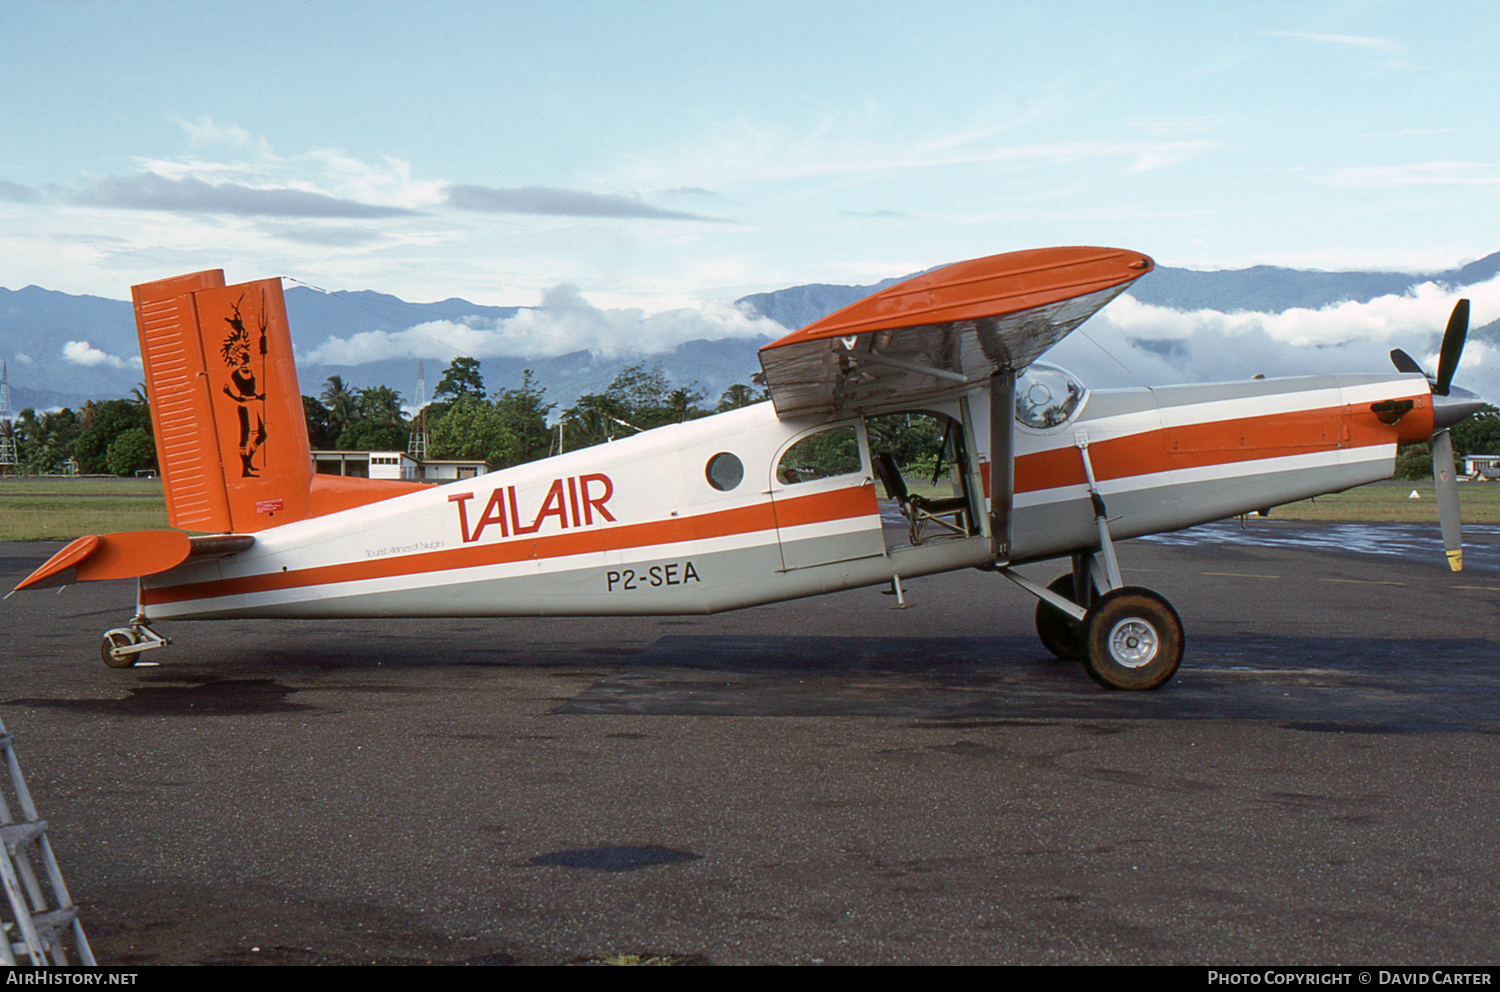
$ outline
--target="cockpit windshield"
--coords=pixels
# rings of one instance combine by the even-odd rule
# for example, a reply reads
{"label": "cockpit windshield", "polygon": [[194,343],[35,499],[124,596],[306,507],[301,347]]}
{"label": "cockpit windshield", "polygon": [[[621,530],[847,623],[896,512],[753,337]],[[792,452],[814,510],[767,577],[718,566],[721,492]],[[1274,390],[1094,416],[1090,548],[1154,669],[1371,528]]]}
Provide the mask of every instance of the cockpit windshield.
{"label": "cockpit windshield", "polygon": [[1046,429],[1066,423],[1075,415],[1087,391],[1080,381],[1063,369],[1043,363],[1033,363],[1016,379],[1015,390],[1016,419],[1023,425],[1038,429]]}

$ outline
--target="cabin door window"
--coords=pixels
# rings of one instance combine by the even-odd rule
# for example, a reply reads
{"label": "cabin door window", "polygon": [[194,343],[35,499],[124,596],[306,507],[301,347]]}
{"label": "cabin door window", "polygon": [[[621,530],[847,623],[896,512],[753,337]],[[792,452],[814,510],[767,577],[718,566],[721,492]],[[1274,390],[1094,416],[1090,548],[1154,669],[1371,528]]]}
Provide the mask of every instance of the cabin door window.
{"label": "cabin door window", "polygon": [[862,426],[856,422],[817,429],[796,437],[780,451],[772,466],[770,489],[784,568],[789,570],[885,554],[868,448]]}

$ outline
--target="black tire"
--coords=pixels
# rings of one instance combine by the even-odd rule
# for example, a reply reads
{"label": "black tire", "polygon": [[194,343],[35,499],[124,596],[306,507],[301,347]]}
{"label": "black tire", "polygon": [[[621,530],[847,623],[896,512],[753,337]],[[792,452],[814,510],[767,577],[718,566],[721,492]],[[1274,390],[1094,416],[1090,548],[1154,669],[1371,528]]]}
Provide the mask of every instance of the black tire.
{"label": "black tire", "polygon": [[1083,625],[1086,650],[1083,663],[1089,675],[1101,685],[1111,689],[1150,690],[1159,687],[1175,674],[1183,654],[1184,636],[1180,618],[1170,603],[1152,591],[1137,587],[1124,587],[1106,593],[1091,607]]}
{"label": "black tire", "polygon": [[[1044,600],[1038,600],[1035,616],[1035,627],[1043,646],[1059,659],[1066,661],[1079,661],[1084,657],[1086,650],[1083,622],[1074,619]],[[1078,602],[1074,589],[1074,580],[1071,572],[1059,577],[1047,586],[1048,590],[1074,602]]]}
{"label": "black tire", "polygon": [[134,667],[138,656],[134,653],[121,655],[115,655],[115,648],[130,646],[136,642],[133,638],[122,632],[111,632],[104,635],[101,644],[101,658],[108,667],[120,669]]}

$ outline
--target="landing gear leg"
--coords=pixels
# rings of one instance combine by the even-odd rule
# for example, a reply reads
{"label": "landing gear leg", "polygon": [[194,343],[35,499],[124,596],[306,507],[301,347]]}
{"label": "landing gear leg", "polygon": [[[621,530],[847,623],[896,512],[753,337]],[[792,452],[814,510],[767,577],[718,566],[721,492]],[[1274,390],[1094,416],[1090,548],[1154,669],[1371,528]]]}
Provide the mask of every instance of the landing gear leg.
{"label": "landing gear leg", "polygon": [[101,658],[109,668],[129,668],[144,664],[151,665],[156,663],[144,663],[140,661],[140,652],[167,646],[171,641],[152,630],[144,618],[138,615],[131,622],[130,626],[109,630],[103,636],[101,644]]}
{"label": "landing gear leg", "polygon": [[[1061,661],[1077,661],[1083,658],[1086,649],[1082,619],[1067,614],[1047,600],[1039,598],[1035,614],[1035,627],[1042,644]],[[1096,598],[1091,581],[1085,577],[1081,587],[1087,590],[1087,596],[1079,596],[1078,572],[1063,574],[1047,586],[1048,591],[1084,609]]]}
{"label": "landing gear leg", "polygon": [[1067,660],[1080,659],[1091,678],[1108,689],[1153,690],[1172,678],[1182,659],[1184,638],[1180,617],[1166,599],[1148,589],[1123,586],[1109,528],[1106,508],[1094,478],[1086,435],[1081,430],[1075,437],[1082,458],[1099,539],[1097,550],[1073,555],[1073,571],[1058,578],[1045,589],[1005,567],[1000,572],[1039,598],[1035,624],[1041,641],[1055,656]]}

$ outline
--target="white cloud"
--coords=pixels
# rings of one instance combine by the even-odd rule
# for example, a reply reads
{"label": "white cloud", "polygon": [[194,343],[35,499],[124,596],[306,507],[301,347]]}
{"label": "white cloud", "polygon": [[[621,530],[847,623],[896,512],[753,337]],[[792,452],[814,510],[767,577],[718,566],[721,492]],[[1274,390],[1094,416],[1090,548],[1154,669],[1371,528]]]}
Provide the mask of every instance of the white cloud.
{"label": "white cloud", "polygon": [[753,317],[729,302],[648,314],[642,309],[601,309],[587,302],[574,286],[564,284],[547,290],[540,305],[504,319],[474,317],[461,321],[432,321],[399,332],[369,331],[342,338],[331,337],[311,351],[297,356],[300,362],[335,365],[357,364],[391,358],[426,358],[449,360],[455,357],[552,356],[586,350],[607,355],[660,353],[692,339],[780,337],[786,329],[766,318]]}
{"label": "white cloud", "polygon": [[1329,185],[1360,188],[1420,185],[1493,185],[1500,182],[1500,166],[1484,163],[1443,161],[1421,163],[1347,168],[1335,171],[1316,180]]}
{"label": "white cloud", "polygon": [[160,158],[137,156],[133,159],[143,172],[176,183],[199,181],[215,186],[234,184],[262,191],[291,191],[410,211],[439,204],[447,197],[446,184],[439,180],[422,181],[414,179],[410,162],[384,155],[378,163],[367,162],[349,155],[341,149],[315,149],[294,157],[276,156],[263,140],[246,157],[218,159],[195,156]]}
{"label": "white cloud", "polygon": [[[1141,303],[1123,295],[1043,358],[1068,368],[1093,386],[1110,387],[1244,379],[1259,374],[1269,377],[1339,373],[1389,373],[1393,369],[1388,352],[1397,347],[1407,351],[1430,372],[1437,370],[1436,347],[1458,297],[1471,298],[1471,329],[1500,317],[1500,278],[1454,291],[1426,282],[1404,296],[1385,296],[1364,303],[1346,302],[1315,310],[1300,308],[1281,313],[1198,311],[1184,312]],[[1455,382],[1492,401],[1500,399],[1500,372],[1491,343],[1471,338],[1465,348]]]}
{"label": "white cloud", "polygon": [[139,357],[124,359],[114,356],[94,347],[87,341],[67,341],[62,348],[62,355],[65,360],[73,364],[89,367],[104,365],[120,369],[142,367]]}
{"label": "white cloud", "polygon": [[869,175],[882,172],[980,164],[1015,163],[1047,164],[1099,160],[1122,162],[1128,171],[1139,172],[1168,167],[1221,146],[1221,142],[1210,140],[1153,139],[1129,141],[1084,141],[1008,144],[1000,127],[973,127],[924,135],[876,132],[867,120],[826,117],[805,128],[760,126],[741,120],[724,126],[720,132],[648,158],[639,157],[624,168],[629,182],[640,188],[670,188],[684,186],[719,188],[732,183]]}
{"label": "white cloud", "polygon": [[1347,301],[1317,309],[1295,308],[1279,313],[1242,312],[1224,313],[1216,310],[1180,311],[1140,303],[1130,296],[1120,297],[1100,317],[1126,335],[1159,339],[1186,339],[1206,330],[1232,338],[1259,331],[1272,340],[1300,348],[1337,346],[1356,341],[1411,343],[1442,332],[1458,297],[1471,298],[1474,327],[1500,316],[1500,278],[1455,291],[1430,283],[1419,284],[1406,294],[1382,296],[1367,302]]}
{"label": "white cloud", "polygon": [[1265,32],[1268,36],[1293,38],[1321,44],[1350,48],[1367,52],[1385,55],[1387,59],[1387,64],[1393,66],[1405,66],[1409,64],[1409,56],[1404,46],[1390,39],[1368,36],[1282,31],[1280,32]]}
{"label": "white cloud", "polygon": [[[250,133],[237,125],[220,124],[210,116],[204,116],[195,121],[189,121],[174,117],[173,122],[179,126],[187,136],[190,145],[194,146],[226,144],[236,147],[241,147],[251,143],[254,139]],[[262,152],[269,152],[269,147],[263,139],[259,139],[258,143]]]}

